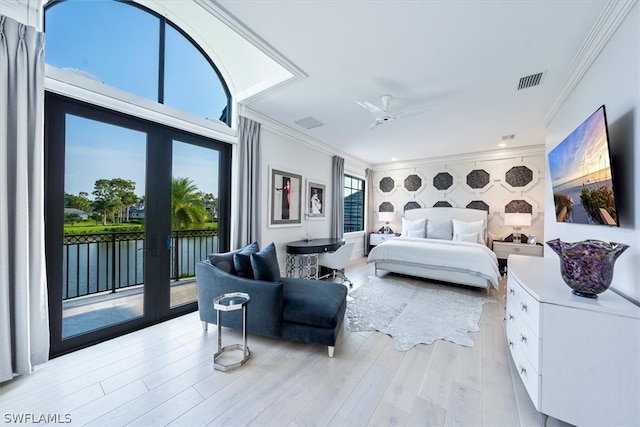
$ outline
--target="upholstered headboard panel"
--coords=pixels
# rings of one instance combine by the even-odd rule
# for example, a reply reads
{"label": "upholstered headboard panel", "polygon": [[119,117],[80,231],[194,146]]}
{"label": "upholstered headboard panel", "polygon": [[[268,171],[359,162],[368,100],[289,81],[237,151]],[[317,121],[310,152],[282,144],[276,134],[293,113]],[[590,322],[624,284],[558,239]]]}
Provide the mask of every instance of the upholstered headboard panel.
{"label": "upholstered headboard panel", "polygon": [[485,244],[489,244],[487,231],[488,225],[488,214],[486,211],[474,209],[445,207],[430,208],[425,208],[408,210],[404,212],[404,217],[409,220],[415,220],[425,218],[432,221],[439,221],[443,220],[456,219],[460,221],[467,222],[485,221],[484,228],[484,235],[480,235],[480,239],[484,241]]}

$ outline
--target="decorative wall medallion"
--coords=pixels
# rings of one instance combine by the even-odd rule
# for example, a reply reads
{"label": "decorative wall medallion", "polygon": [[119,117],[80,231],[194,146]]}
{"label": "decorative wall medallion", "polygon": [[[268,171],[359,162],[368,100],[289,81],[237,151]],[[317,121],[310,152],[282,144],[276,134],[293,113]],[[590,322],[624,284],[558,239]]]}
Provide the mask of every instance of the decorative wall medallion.
{"label": "decorative wall medallion", "polygon": [[423,207],[418,202],[414,201],[408,201],[404,206],[404,211],[415,209],[419,209]]}
{"label": "decorative wall medallion", "polygon": [[489,184],[490,180],[490,174],[482,169],[477,169],[472,171],[467,175],[466,180],[468,186],[475,189],[479,189],[483,188]]}
{"label": "decorative wall medallion", "polygon": [[407,191],[414,192],[419,190],[422,186],[422,178],[416,174],[412,174],[408,176],[407,176],[404,181],[404,187]]}
{"label": "decorative wall medallion", "polygon": [[488,212],[491,210],[490,209],[489,205],[485,202],[481,200],[475,200],[477,201],[473,201],[466,205],[466,208],[472,209],[483,210]]}
{"label": "decorative wall medallion", "polygon": [[438,201],[432,206],[435,207],[453,207],[449,202],[445,201]]}
{"label": "decorative wall medallion", "polygon": [[525,200],[513,200],[505,205],[504,213],[533,213],[533,209],[532,205]]}
{"label": "decorative wall medallion", "polygon": [[379,205],[378,212],[394,212],[395,210],[394,205],[390,202],[384,201],[386,202],[383,202]]}
{"label": "decorative wall medallion", "polygon": [[533,178],[533,171],[525,166],[514,166],[505,173],[505,179],[507,183],[513,187],[523,187],[532,182]]}
{"label": "decorative wall medallion", "polygon": [[433,184],[436,189],[441,190],[445,190],[450,188],[453,184],[453,179],[452,175],[446,172],[441,172],[436,175],[433,179]]}
{"label": "decorative wall medallion", "polygon": [[390,177],[384,177],[379,181],[379,186],[380,190],[384,193],[388,193],[394,190],[395,186],[395,184],[394,180]]}

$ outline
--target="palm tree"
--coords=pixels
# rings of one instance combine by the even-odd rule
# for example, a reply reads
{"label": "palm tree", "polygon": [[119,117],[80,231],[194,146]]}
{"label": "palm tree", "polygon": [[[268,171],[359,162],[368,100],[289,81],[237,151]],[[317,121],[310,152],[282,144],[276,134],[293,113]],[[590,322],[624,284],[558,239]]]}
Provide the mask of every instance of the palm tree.
{"label": "palm tree", "polygon": [[188,178],[174,177],[172,180],[172,194],[171,201],[172,223],[172,229],[203,228],[208,218],[208,213],[204,206],[200,193],[196,185]]}

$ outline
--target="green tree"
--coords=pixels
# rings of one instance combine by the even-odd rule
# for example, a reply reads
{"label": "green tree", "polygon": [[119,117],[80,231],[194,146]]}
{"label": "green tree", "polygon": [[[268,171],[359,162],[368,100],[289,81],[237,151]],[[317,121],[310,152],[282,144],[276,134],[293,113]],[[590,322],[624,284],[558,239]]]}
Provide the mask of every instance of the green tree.
{"label": "green tree", "polygon": [[202,228],[206,223],[208,215],[207,209],[205,209],[203,200],[197,187],[189,178],[173,177],[172,182],[171,207],[172,219],[172,229]]}
{"label": "green tree", "polygon": [[206,210],[209,211],[209,220],[212,221],[214,220],[217,214],[218,210],[218,199],[211,193],[199,193]]}

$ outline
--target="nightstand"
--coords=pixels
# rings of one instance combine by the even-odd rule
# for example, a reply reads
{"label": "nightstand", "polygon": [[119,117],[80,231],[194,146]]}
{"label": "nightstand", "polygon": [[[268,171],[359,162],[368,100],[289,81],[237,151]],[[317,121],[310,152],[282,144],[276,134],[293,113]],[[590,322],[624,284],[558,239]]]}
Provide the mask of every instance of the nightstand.
{"label": "nightstand", "polygon": [[397,235],[395,234],[372,233],[369,233],[369,251],[374,247],[392,238],[397,237]]}
{"label": "nightstand", "polygon": [[497,257],[499,262],[499,267],[501,272],[505,272],[506,270],[508,256],[512,254],[524,255],[542,257],[544,247],[540,244],[532,245],[524,243],[516,243],[500,241],[493,241],[493,250]]}

